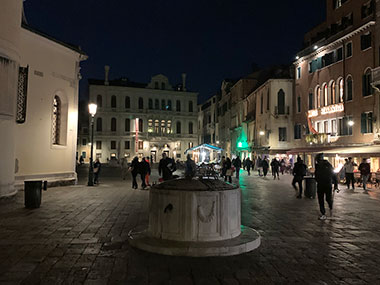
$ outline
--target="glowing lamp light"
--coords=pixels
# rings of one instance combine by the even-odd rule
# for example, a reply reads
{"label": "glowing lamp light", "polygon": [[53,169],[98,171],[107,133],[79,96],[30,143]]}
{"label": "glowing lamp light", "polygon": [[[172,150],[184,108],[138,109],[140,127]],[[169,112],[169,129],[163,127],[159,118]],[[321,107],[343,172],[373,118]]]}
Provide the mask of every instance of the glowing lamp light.
{"label": "glowing lamp light", "polygon": [[215,142],[218,144],[221,142],[217,141]]}
{"label": "glowing lamp light", "polygon": [[264,131],[260,131],[259,134],[261,136],[262,136],[266,133]]}
{"label": "glowing lamp light", "polygon": [[355,123],[351,120],[349,121],[348,122],[348,126],[353,126],[354,124]]}
{"label": "glowing lamp light", "polygon": [[95,116],[97,109],[97,104],[92,103],[88,105],[89,111],[89,112],[93,118]]}
{"label": "glowing lamp light", "polygon": [[295,59],[298,60],[299,58],[299,56],[296,56]]}
{"label": "glowing lamp light", "polygon": [[238,142],[238,147],[241,148],[243,146],[242,142]]}
{"label": "glowing lamp light", "polygon": [[318,46],[316,44],[314,47],[314,50],[317,50],[318,48]]}

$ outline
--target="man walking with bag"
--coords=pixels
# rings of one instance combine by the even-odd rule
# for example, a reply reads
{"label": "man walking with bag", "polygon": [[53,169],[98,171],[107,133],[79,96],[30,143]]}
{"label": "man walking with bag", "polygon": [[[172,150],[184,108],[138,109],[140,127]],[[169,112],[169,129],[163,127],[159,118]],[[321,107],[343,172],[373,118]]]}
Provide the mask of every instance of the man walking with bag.
{"label": "man walking with bag", "polygon": [[317,188],[318,200],[320,208],[321,216],[318,218],[321,220],[325,220],[327,219],[325,207],[324,202],[325,196],[330,210],[330,216],[332,216],[333,203],[332,196],[332,188],[333,178],[334,174],[332,165],[328,161],[323,159],[323,153],[319,153],[315,158],[316,162],[315,171],[315,178],[317,182]]}
{"label": "man walking with bag", "polygon": [[300,156],[297,157],[297,161],[294,165],[293,172],[293,178],[292,185],[297,192],[296,183],[298,183],[298,194],[297,198],[302,198],[302,193],[303,189],[302,185],[304,176],[306,175],[306,166],[303,162]]}

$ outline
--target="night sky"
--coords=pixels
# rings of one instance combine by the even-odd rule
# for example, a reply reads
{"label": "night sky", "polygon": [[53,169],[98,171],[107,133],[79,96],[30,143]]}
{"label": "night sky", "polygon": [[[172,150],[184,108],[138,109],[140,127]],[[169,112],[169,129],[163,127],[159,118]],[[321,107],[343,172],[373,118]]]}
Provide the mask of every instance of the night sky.
{"label": "night sky", "polygon": [[221,81],[226,78],[238,78],[249,73],[254,63],[262,67],[274,64],[290,63],[301,48],[304,33],[325,19],[325,0],[258,1],[250,0],[187,0],[142,0],[138,1],[94,0],[26,0],[25,11],[29,25],[60,40],[78,45],[89,55],[89,59],[82,63],[82,79],[80,87],[81,99],[86,97],[87,78],[104,78],[104,65],[111,65],[110,79],[126,77],[133,81],[148,83],[152,75],[161,73],[168,76],[170,84],[174,85],[181,82],[181,72],[187,72],[187,89],[200,92],[199,101],[203,101],[219,90]]}

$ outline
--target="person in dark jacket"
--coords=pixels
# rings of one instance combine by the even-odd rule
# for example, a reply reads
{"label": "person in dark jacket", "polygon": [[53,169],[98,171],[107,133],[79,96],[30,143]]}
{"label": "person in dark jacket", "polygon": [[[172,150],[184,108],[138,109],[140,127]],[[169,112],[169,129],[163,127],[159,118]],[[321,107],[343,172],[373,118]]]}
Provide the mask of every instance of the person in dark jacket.
{"label": "person in dark jacket", "polygon": [[276,159],[278,158],[273,158],[271,164],[272,170],[272,174],[274,178],[275,181],[277,175],[278,180],[280,179],[279,176],[279,169],[280,165],[278,160]]}
{"label": "person in dark jacket", "polygon": [[242,164],[241,160],[239,156],[237,156],[233,163],[234,166],[236,170],[236,177],[239,181],[240,168],[241,169]]}
{"label": "person in dark jacket", "polygon": [[150,171],[150,166],[148,162],[143,158],[141,162],[139,164],[139,171],[141,178],[142,182],[141,185],[142,189],[145,189],[146,187],[146,176]]}
{"label": "person in dark jacket", "polygon": [[358,168],[361,174],[361,178],[362,178],[364,192],[362,193],[367,193],[367,183],[371,173],[370,170],[370,164],[368,163],[366,158],[363,158],[362,162],[359,166],[359,168]]}
{"label": "person in dark jacket", "polygon": [[302,187],[303,179],[306,174],[306,170],[307,168],[305,164],[303,162],[300,156],[297,157],[297,161],[294,165],[293,172],[293,178],[292,185],[297,193],[297,190],[296,183],[298,183],[298,193],[297,198],[302,198],[302,193],[303,189]]}
{"label": "person in dark jacket", "polygon": [[162,155],[162,159],[160,160],[158,170],[160,176],[162,173],[162,179],[165,181],[169,180],[173,178],[172,171],[173,173],[173,160],[167,156],[165,152]]}
{"label": "person in dark jacket", "polygon": [[226,172],[224,181],[227,181],[227,176],[230,184],[231,182],[232,184],[232,165],[231,161],[229,157],[227,157],[225,162],[225,166]]}
{"label": "person in dark jacket", "polygon": [[248,176],[250,176],[250,172],[252,164],[252,162],[248,156],[246,160],[245,159],[246,169],[248,173]]}
{"label": "person in dark jacket", "polygon": [[134,157],[131,163],[131,165],[129,169],[131,171],[132,179],[132,187],[133,189],[137,189],[138,187],[137,183],[136,178],[139,172],[139,163],[137,155],[136,157]]}
{"label": "person in dark jacket", "polygon": [[318,218],[321,220],[327,220],[326,213],[324,202],[325,196],[330,210],[330,216],[332,216],[333,203],[332,196],[332,184],[334,181],[334,173],[332,165],[328,161],[323,158],[323,153],[321,153],[316,156],[315,177],[317,184],[317,188],[318,200],[320,208],[321,216]]}
{"label": "person in dark jacket", "polygon": [[101,164],[98,158],[95,161],[93,168],[94,178],[94,184],[99,184],[99,176],[101,168]]}
{"label": "person in dark jacket", "polygon": [[262,165],[264,178],[265,178],[268,172],[269,166],[269,165],[266,155],[262,161]]}

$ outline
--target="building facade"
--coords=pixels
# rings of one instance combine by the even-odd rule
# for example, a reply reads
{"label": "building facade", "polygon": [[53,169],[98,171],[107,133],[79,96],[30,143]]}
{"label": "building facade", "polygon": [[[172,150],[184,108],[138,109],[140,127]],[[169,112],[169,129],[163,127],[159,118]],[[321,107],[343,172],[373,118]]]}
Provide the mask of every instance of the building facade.
{"label": "building facade", "polygon": [[[180,160],[185,160],[184,154],[185,150],[196,145],[198,141],[197,93],[187,91],[185,85],[185,74],[183,74],[182,84],[174,87],[170,84],[167,77],[161,74],[152,77],[148,84],[135,83],[125,79],[114,80],[108,81],[108,74],[105,80],[89,80],[89,96],[90,102],[96,103],[98,107],[94,120],[94,157],[99,158],[101,162],[105,162],[125,158],[129,161],[135,156],[144,157],[151,157],[153,162],[158,162],[163,153]],[[81,134],[78,144],[78,156],[82,155],[87,162],[89,158],[89,143],[89,135]]]}
{"label": "building facade", "polygon": [[[305,160],[312,166],[311,153],[328,149],[335,148],[347,147],[371,145],[379,141],[379,97],[375,95],[375,90],[372,86],[373,78],[373,72],[379,65],[379,33],[377,33],[379,24],[376,14],[379,9],[379,1],[359,0],[355,1],[327,0],[326,21],[307,33],[304,38],[304,49],[298,53],[295,63],[295,90],[293,104],[293,114],[295,126],[294,146],[306,155]],[[341,158],[331,160],[336,165],[341,162]],[[378,161],[373,161],[372,165],[378,169]]]}
{"label": "building facade", "polygon": [[24,181],[31,179],[47,180],[50,185],[54,183],[74,183],[76,179],[76,150],[78,111],[78,85],[80,77],[80,62],[86,59],[86,55],[77,47],[59,41],[52,37],[35,30],[22,21],[22,1],[17,0],[7,1],[2,2],[2,8],[0,12],[0,119],[0,131],[5,135],[0,138],[2,161],[0,168],[0,196],[7,196],[15,194],[18,188],[23,187]]}

